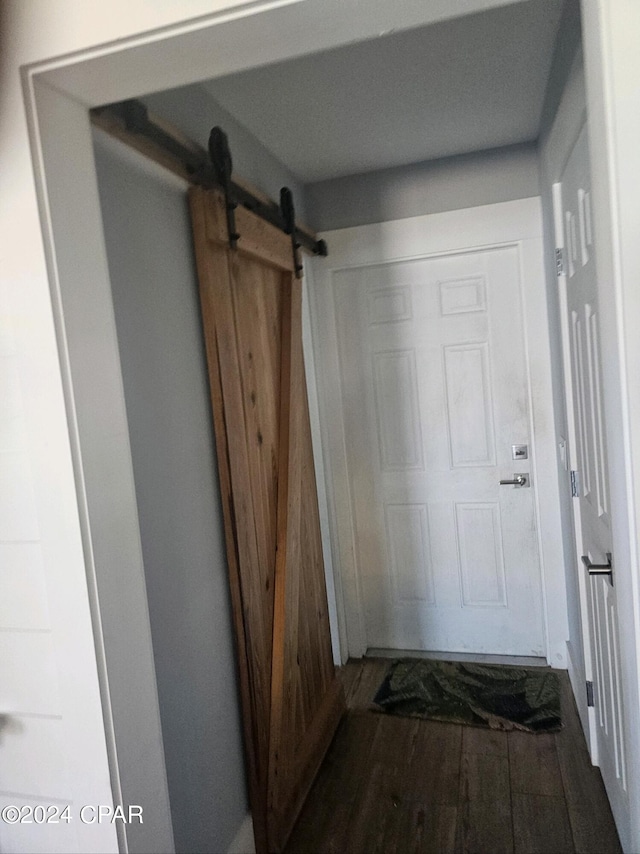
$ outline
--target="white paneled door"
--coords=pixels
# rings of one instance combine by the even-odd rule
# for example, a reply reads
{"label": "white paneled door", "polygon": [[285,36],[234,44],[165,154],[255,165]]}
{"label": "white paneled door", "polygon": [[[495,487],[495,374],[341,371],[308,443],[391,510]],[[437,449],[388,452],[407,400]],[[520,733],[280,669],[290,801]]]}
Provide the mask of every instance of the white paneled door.
{"label": "white paneled door", "polygon": [[[333,271],[333,288],[346,459],[348,469],[355,561],[367,647],[539,656],[545,653],[537,523],[528,377],[522,307],[520,246],[515,244],[486,247]],[[525,474],[527,485],[500,484],[500,480],[512,480]],[[525,446],[516,459],[514,446]]]}
{"label": "white paneled door", "polygon": [[576,425],[577,497],[580,521],[579,567],[586,590],[586,612],[582,615],[585,641],[590,647],[593,675],[596,738],[592,741],[592,759],[600,768],[618,826],[627,826],[628,811],[622,693],[615,581],[615,560],[611,558],[612,545],[602,391],[596,270],[591,219],[588,141],[586,126],[577,140],[562,177],[562,200],[565,243],[565,265],[573,404]]}

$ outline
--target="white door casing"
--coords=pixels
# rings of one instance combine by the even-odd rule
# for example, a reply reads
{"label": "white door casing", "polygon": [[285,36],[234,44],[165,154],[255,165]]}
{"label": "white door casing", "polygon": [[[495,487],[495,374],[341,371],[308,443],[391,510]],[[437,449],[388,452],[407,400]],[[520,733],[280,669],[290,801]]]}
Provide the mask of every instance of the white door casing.
{"label": "white door casing", "polygon": [[[334,543],[334,559],[340,578],[336,592],[346,615],[345,654],[362,655],[367,647],[450,650],[526,655],[546,655],[555,666],[564,666],[566,621],[557,518],[552,509],[558,493],[549,461],[555,452],[550,430],[549,370],[538,198],[327,233],[330,259],[316,265],[313,307],[315,340]],[[533,487],[522,489],[497,484],[517,472],[530,472]],[[529,444],[529,460],[511,460],[511,444]],[[407,573],[404,568],[416,557],[421,571]],[[546,590],[542,590],[539,555],[544,559]],[[397,410],[410,414],[400,421]]]}
{"label": "white door casing", "polygon": [[591,217],[591,193],[587,131],[584,126],[562,174],[562,199],[568,330],[572,401],[575,418],[575,437],[577,481],[579,572],[585,573],[581,583],[587,593],[581,603],[584,640],[591,663],[595,709],[591,747],[592,761],[599,764],[617,825],[627,826],[629,813],[619,634],[615,581],[615,558],[612,576],[589,576],[582,555],[594,564],[605,565],[612,550],[612,541],[599,335],[600,329],[594,244]]}

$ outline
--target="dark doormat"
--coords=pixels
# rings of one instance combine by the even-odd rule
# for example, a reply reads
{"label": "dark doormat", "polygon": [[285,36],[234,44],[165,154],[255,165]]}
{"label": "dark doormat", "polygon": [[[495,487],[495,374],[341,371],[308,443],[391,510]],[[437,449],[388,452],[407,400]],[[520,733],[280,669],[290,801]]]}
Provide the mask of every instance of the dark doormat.
{"label": "dark doormat", "polygon": [[562,728],[558,674],[549,669],[477,664],[416,659],[401,659],[394,662],[377,692],[373,701],[378,710],[400,716],[415,717],[504,730],[516,729],[534,733],[556,731]]}

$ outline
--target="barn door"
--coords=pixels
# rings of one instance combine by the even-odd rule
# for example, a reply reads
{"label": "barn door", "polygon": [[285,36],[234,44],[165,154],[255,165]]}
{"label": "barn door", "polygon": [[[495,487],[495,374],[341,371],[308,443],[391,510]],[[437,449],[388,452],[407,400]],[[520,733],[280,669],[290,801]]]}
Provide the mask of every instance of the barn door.
{"label": "barn door", "polygon": [[239,667],[252,814],[258,852],[281,851],[344,709],[344,699],[333,666],[301,338],[301,282],[294,276],[290,238],[241,206],[235,212],[238,249],[229,249],[223,195],[217,191],[192,188],[190,197],[218,456]]}

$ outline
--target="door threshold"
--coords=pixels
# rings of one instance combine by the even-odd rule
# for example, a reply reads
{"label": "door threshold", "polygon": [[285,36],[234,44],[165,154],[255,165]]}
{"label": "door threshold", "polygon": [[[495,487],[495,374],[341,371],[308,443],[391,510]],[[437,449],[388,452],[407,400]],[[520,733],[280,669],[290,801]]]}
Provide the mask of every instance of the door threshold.
{"label": "door threshold", "polygon": [[526,656],[516,656],[496,654],[482,654],[398,649],[368,648],[364,657],[388,658],[392,659],[405,657],[449,661],[460,661],[481,664],[497,664],[530,667],[549,667],[548,662],[544,657]]}

